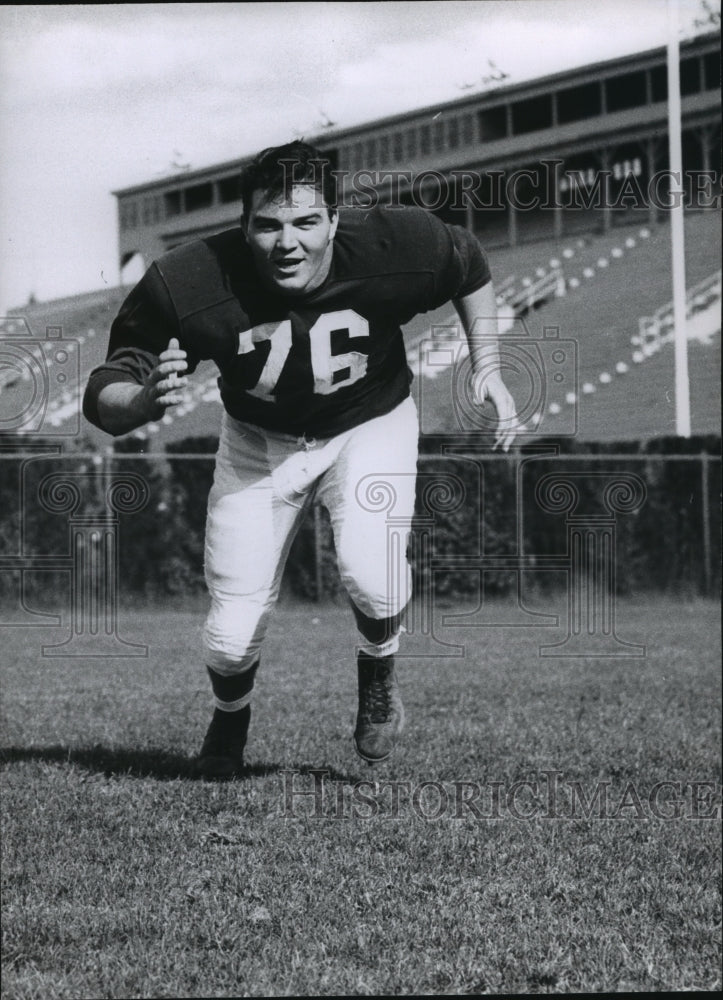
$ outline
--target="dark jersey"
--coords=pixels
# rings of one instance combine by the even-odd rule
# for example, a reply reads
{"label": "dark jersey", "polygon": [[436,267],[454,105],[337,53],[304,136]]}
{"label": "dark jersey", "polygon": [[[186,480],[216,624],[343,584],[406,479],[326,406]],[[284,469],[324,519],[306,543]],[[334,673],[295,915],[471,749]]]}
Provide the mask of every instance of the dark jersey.
{"label": "dark jersey", "polygon": [[153,263],[139,284],[130,292],[112,326],[106,362],[91,373],[83,404],[86,417],[98,426],[97,395],[106,384],[121,381],[142,383],[173,336],[187,353],[189,373],[204,359],[213,359],[220,371],[219,385],[224,407],[235,418],[271,430],[312,437],[329,437],[390,411],[408,395],[411,379],[400,327],[414,316],[477,290],[490,281],[486,256],[475,238],[463,228],[446,225],[421,208],[342,209],[326,281],[308,294],[294,297],[269,289],[258,279],[243,231],[238,228],[176,248]]}

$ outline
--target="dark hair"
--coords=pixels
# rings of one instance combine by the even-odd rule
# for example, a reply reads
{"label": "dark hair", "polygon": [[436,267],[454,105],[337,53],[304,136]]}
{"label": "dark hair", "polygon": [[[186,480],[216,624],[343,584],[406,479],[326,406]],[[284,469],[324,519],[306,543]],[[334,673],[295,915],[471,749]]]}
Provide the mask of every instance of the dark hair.
{"label": "dark hair", "polygon": [[337,200],[336,181],[332,171],[330,160],[318,149],[301,141],[295,141],[284,145],[264,149],[243,169],[241,177],[241,194],[244,215],[248,218],[254,192],[262,191],[267,201],[278,197],[289,198],[293,185],[306,184],[313,186],[323,199],[324,204],[330,212],[336,208]]}

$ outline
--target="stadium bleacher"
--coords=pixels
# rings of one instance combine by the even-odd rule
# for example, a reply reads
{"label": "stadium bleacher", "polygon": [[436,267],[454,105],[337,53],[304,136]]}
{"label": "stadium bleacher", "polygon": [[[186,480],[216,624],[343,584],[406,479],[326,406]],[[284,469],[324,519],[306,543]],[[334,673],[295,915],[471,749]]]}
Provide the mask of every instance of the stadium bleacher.
{"label": "stadium bleacher", "polygon": [[[531,402],[533,394],[529,374],[508,372],[508,380],[519,405],[535,411],[527,414],[537,435],[553,437],[572,433],[581,441],[636,440],[675,434],[673,346],[669,340],[654,355],[638,357],[639,319],[665,306],[671,298],[670,226],[663,224],[621,228],[604,235],[532,244],[491,257],[495,280],[535,278],[558,266],[564,278],[564,295],[550,297],[523,317],[531,339],[543,341],[545,328],[557,329],[562,340],[576,342],[578,370],[574,386],[567,375],[558,387],[550,376],[535,408]],[[717,297],[707,302],[704,316],[699,314],[689,330],[689,358],[693,434],[720,434],[720,283]],[[448,307],[412,323],[410,361],[419,373],[416,395],[422,406],[422,427],[430,434],[482,426],[468,420],[451,429],[449,420],[451,383],[437,372],[427,372],[419,365],[420,345],[432,339],[432,328],[457,326],[453,311]],[[687,288],[709,278],[720,260],[720,221],[715,213],[690,213],[685,219]],[[509,335],[503,339],[508,346],[516,343]]]}
{"label": "stadium bleacher", "polygon": [[[673,351],[669,328],[653,351],[640,352],[640,317],[652,316],[669,302],[671,295],[670,230],[667,224],[618,227],[603,235],[587,235],[504,248],[490,254],[495,286],[517,293],[550,275],[562,277],[549,283],[552,291],[522,316],[531,340],[542,340],[544,328],[558,329],[561,340],[576,342],[578,370],[572,373],[566,360],[565,377],[558,386],[550,376],[544,386],[531,389],[529,373],[507,373],[511,388],[536,434],[554,437],[571,433],[585,441],[635,440],[674,434]],[[4,358],[0,374],[0,429],[13,432],[13,415],[38,412],[27,425],[27,433],[40,434],[44,429],[68,447],[84,440],[94,447],[107,448],[113,440],[77,417],[88,372],[105,357],[109,327],[128,288],[112,288],[14,310],[2,323],[6,344],[15,344],[15,357]],[[716,293],[698,304],[688,332],[693,434],[720,434],[720,281]],[[414,393],[423,406],[422,427],[425,432],[436,433],[478,426],[455,422],[450,394],[457,385],[443,368],[420,367],[420,354],[431,339],[433,327],[457,327],[455,312],[448,307],[415,319],[405,330],[410,364],[416,375]],[[132,433],[143,451],[162,451],[167,443],[189,437],[217,435],[221,409],[214,365],[204,362],[194,374],[186,403],[175,408],[161,421]],[[685,219],[687,288],[691,289],[712,276],[722,253],[718,213],[689,213]],[[79,361],[68,364],[66,382],[58,382],[50,345],[61,346],[73,343]],[[36,374],[44,366],[50,392],[45,410],[33,403],[38,391]],[[505,336],[506,345],[519,345],[520,321]]]}
{"label": "stadium bleacher", "polygon": [[23,435],[54,437],[66,446],[84,436],[98,443],[100,439],[80,416],[80,403],[88,372],[105,358],[109,327],[127,291],[119,286],[42,303],[30,303],[23,307],[10,310],[8,316],[0,320],[0,334],[3,340],[2,359],[0,363],[0,429]]}

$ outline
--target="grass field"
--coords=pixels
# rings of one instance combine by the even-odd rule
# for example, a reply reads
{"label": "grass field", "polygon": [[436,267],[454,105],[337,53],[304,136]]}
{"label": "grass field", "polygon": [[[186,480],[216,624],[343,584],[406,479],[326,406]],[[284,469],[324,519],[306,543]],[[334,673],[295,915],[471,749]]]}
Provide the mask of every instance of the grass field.
{"label": "grass field", "polygon": [[42,998],[499,993],[714,990],[720,987],[720,694],[717,608],[708,603],[641,599],[618,609],[620,635],[648,645],[645,659],[540,659],[541,629],[454,629],[453,638],[467,645],[464,658],[415,657],[402,659],[399,672],[409,719],[402,746],[392,761],[372,769],[355,757],[350,740],[356,701],[350,612],[341,606],[283,605],[274,621],[257,687],[246,778],[223,785],[194,781],[188,769],[211,714],[206,680],[195,654],[202,615],[170,610],[125,612],[120,633],[149,647],[148,659],[48,659],[39,654],[51,631],[2,629],[2,862],[3,999]]}

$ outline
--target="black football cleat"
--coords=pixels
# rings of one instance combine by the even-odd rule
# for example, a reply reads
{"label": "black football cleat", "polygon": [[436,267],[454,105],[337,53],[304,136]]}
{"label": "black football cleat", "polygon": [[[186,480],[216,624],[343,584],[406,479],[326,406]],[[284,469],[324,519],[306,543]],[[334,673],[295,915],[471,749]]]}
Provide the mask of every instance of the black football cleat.
{"label": "black football cleat", "polygon": [[247,739],[250,717],[250,705],[234,712],[225,712],[216,708],[194,767],[194,775],[211,780],[224,780],[239,776],[244,770],[243,756]]}
{"label": "black football cleat", "polygon": [[370,763],[377,763],[385,760],[392,754],[404,726],[404,710],[395,673],[393,656],[375,658],[361,652],[358,658],[358,684],[359,704],[354,735],[356,749],[360,757]]}

